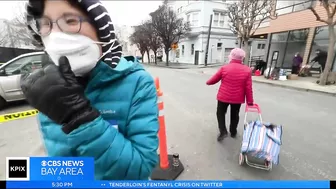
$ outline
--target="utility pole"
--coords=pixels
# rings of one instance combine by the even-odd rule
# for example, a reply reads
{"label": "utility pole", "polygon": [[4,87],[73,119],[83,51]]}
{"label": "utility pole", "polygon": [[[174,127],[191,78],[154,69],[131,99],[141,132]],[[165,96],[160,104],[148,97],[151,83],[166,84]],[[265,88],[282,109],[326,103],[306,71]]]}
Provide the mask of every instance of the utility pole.
{"label": "utility pole", "polygon": [[211,13],[210,18],[210,20],[208,33],[207,42],[205,56],[205,63],[204,63],[206,67],[207,65],[208,57],[209,45],[211,32],[212,22],[213,15]]}

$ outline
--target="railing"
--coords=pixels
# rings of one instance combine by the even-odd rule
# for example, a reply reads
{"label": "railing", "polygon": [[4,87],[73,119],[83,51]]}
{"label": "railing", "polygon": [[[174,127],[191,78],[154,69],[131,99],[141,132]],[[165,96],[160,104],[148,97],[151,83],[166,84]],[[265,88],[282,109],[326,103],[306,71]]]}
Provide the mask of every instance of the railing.
{"label": "railing", "polygon": [[265,55],[262,55],[258,56],[252,56],[249,61],[249,65],[250,67],[254,67],[255,66],[257,61],[259,60],[263,60],[264,56]]}
{"label": "railing", "polygon": [[[253,26],[253,29],[257,29],[262,28],[269,27],[270,25],[270,20],[268,19],[265,20],[260,23],[260,26],[259,23],[261,21],[257,20],[256,22]],[[257,28],[256,27],[259,25],[259,27]]]}
{"label": "railing", "polygon": [[[287,6],[279,8],[276,8],[276,13],[279,15],[291,13],[307,9],[312,6],[313,6],[314,0],[308,0],[300,3],[296,3],[292,5]],[[284,2],[286,1],[281,1]],[[289,0],[288,2],[290,2]]]}

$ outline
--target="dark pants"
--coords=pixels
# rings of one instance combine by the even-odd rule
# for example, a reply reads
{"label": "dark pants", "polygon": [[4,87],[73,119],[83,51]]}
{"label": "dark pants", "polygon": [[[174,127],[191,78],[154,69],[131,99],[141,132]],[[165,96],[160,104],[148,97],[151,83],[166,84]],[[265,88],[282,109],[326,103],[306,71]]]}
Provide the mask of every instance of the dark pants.
{"label": "dark pants", "polygon": [[292,66],[292,70],[291,73],[294,74],[298,74],[300,70],[300,66]]}
{"label": "dark pants", "polygon": [[322,69],[322,74],[324,72],[325,66],[325,62],[324,64],[320,64]]}
{"label": "dark pants", "polygon": [[226,122],[225,117],[227,110],[227,109],[230,104],[230,132],[232,135],[236,135],[237,133],[237,129],[239,121],[239,115],[241,104],[231,104],[219,101],[218,100],[217,111],[217,115],[218,125],[220,133],[227,134],[228,132],[226,128]]}

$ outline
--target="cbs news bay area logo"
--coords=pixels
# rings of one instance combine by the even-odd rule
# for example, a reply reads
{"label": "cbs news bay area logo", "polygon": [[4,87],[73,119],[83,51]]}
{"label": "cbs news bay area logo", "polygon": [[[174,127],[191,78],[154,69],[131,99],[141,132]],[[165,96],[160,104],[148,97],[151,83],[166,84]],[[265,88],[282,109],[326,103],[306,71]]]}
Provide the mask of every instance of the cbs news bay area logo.
{"label": "cbs news bay area logo", "polygon": [[[84,161],[82,160],[41,160],[40,165],[40,173],[39,171],[40,176],[79,176],[84,175],[82,168],[83,166],[84,168]],[[20,158],[16,157],[12,158],[6,158],[6,180],[29,180],[30,178],[30,164],[29,157]],[[36,168],[34,169],[39,168],[34,166],[34,167]]]}
{"label": "cbs news bay area logo", "polygon": [[84,166],[84,161],[80,160],[76,161],[77,160],[51,160],[45,161],[47,160],[42,160],[41,163],[41,174],[42,176],[47,175],[51,175],[56,176],[54,175],[61,176],[65,176],[66,175],[71,176],[84,175],[82,168],[80,168]]}

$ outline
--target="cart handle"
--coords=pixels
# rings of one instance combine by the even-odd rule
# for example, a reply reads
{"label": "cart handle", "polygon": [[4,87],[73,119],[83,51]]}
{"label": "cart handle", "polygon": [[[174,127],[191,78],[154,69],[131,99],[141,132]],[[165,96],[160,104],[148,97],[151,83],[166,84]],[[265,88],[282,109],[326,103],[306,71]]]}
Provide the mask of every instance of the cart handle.
{"label": "cart handle", "polygon": [[247,104],[245,108],[245,112],[258,112],[256,113],[261,114],[261,111],[258,104],[254,104],[251,106]]}

